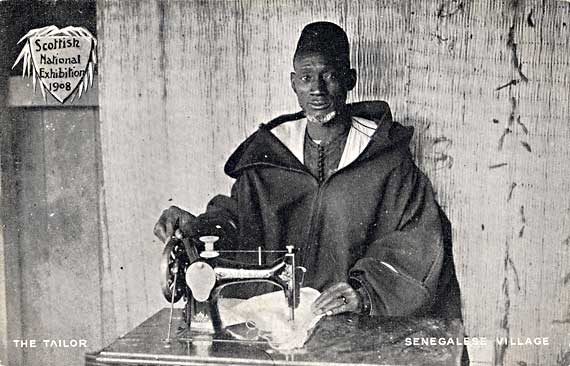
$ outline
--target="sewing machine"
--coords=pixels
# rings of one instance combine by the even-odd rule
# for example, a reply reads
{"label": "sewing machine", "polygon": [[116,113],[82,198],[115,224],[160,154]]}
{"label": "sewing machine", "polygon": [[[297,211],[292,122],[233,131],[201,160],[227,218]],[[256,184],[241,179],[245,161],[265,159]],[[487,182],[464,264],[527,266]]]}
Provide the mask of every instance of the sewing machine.
{"label": "sewing machine", "polygon": [[[426,348],[410,346],[404,342],[406,336],[417,334],[422,337],[444,337],[450,339],[462,339],[464,335],[460,320],[447,322],[440,319],[416,318],[377,318],[348,313],[337,316],[323,318],[308,344],[301,352],[274,352],[265,341],[243,341],[234,339],[226,332],[219,316],[218,301],[223,288],[236,284],[259,281],[272,283],[282,288],[290,311],[290,318],[294,318],[296,306],[299,300],[299,288],[303,278],[303,270],[296,266],[296,252],[294,248],[267,253],[260,248],[244,251],[232,251],[231,241],[235,239],[235,227],[213,224],[210,230],[199,230],[195,236],[186,238],[179,232],[165,244],[161,263],[162,291],[171,308],[164,308],[131,331],[100,351],[86,354],[86,366],[109,366],[141,364],[182,365],[283,365],[300,366],[311,364],[351,365],[364,363],[371,365],[441,365],[456,366],[460,364],[462,347],[450,345]],[[257,265],[245,265],[225,260],[236,252],[242,256],[257,255]],[[174,343],[171,338],[171,329],[173,318],[182,320],[187,326],[183,334],[177,334]],[[173,309],[173,304],[181,299],[185,301],[184,309]],[[165,339],[164,325],[168,320],[168,334]]]}
{"label": "sewing machine", "polygon": [[[290,320],[294,321],[296,308],[299,303],[299,289],[304,276],[305,268],[296,265],[296,248],[287,245],[286,250],[264,250],[260,247],[255,250],[231,250],[231,243],[236,240],[236,227],[232,223],[205,219],[192,237],[184,237],[179,229],[165,245],[161,262],[161,286],[164,297],[170,304],[170,315],[168,327],[168,334],[165,340],[166,346],[170,344],[172,323],[173,305],[181,299],[185,301],[183,318],[192,334],[213,334],[222,335],[225,328],[220,316],[218,303],[222,289],[231,285],[255,282],[265,282],[270,283],[282,289],[289,309]],[[257,254],[257,264],[246,264],[224,259],[224,254]],[[268,253],[278,254],[281,258],[270,264],[264,264],[262,258]]]}

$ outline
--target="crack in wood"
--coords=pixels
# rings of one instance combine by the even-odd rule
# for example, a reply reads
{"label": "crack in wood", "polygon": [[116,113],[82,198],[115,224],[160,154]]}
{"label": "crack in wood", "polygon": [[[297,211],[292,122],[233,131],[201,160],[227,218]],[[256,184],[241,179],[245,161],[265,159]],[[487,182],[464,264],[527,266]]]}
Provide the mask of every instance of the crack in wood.
{"label": "crack in wood", "polygon": [[505,128],[500,138],[499,137],[498,150],[500,151],[502,150],[504,142],[506,135],[512,132],[509,128]]}
{"label": "crack in wood", "polygon": [[446,42],[450,40],[449,39],[448,37],[445,37],[439,34],[433,33],[431,33],[429,34],[436,38],[437,38],[440,43],[442,42]]}
{"label": "crack in wood", "polygon": [[[514,96],[510,96],[509,101],[511,106],[511,110],[508,117],[506,126],[499,140],[498,150],[501,151],[504,143],[504,140],[507,134],[512,132],[511,128],[513,125],[515,120],[515,116],[517,113],[517,100]],[[531,147],[527,144],[528,146],[528,150]],[[523,145],[526,149],[527,146]]]}
{"label": "crack in wood", "polygon": [[511,200],[514,189],[517,185],[517,184],[518,183],[514,182],[510,185],[509,192],[507,198],[507,202],[509,202]]}
{"label": "crack in wood", "polygon": [[444,153],[441,153],[434,157],[434,161],[437,163],[438,162],[443,162],[447,164],[445,164],[439,168],[435,168],[438,169],[448,167],[446,168],[451,169],[454,161],[452,156],[449,155]]}
{"label": "crack in wood", "polygon": [[507,163],[497,163],[499,164],[494,164],[489,166],[489,169],[494,169],[506,166],[509,164]]}
{"label": "crack in wood", "polygon": [[440,162],[447,163],[440,167],[444,167],[451,168],[453,165],[453,157],[446,153],[452,145],[453,141],[444,136],[440,136],[435,138],[432,144],[436,150],[434,153],[434,162]]}
{"label": "crack in wood", "polygon": [[504,296],[505,297],[503,315],[500,325],[503,329],[507,331],[507,336],[509,333],[509,324],[510,302],[509,291],[508,280],[507,276],[505,276],[502,287]]}
{"label": "crack in wood", "polygon": [[515,284],[517,288],[517,292],[521,290],[519,277],[518,272],[514,264],[514,263],[508,254],[507,252],[507,257],[506,259],[507,263],[513,271],[514,276]]}
{"label": "crack in wood", "polygon": [[464,8],[464,4],[465,3],[461,2],[454,7],[456,8],[450,8],[451,3],[455,3],[457,1],[450,1],[452,2],[448,2],[442,3],[438,9],[437,16],[439,18],[443,18],[450,17],[458,13],[459,12],[463,12]]}
{"label": "crack in wood", "polygon": [[[499,344],[501,345],[496,345],[496,349],[495,352],[497,361],[498,359],[497,365],[503,365],[504,363],[504,359],[508,345],[507,347],[507,344]],[[498,351],[497,349],[498,347]]]}
{"label": "crack in wood", "polygon": [[452,141],[446,137],[445,136],[441,136],[436,138],[435,138],[433,142],[434,146],[436,144],[444,143],[443,142],[447,143],[448,147],[452,145]]}
{"label": "crack in wood", "polygon": [[531,27],[535,27],[535,23],[533,17],[534,13],[534,9],[531,9],[527,17],[527,24]]}
{"label": "crack in wood", "polygon": [[525,225],[523,225],[519,231],[518,237],[521,238],[523,237],[525,228]]}
{"label": "crack in wood", "polygon": [[567,351],[563,353],[561,350],[557,356],[557,366],[566,366],[570,365],[570,351]]}
{"label": "crack in wood", "polygon": [[519,79],[514,79],[502,85],[496,88],[495,87],[495,91],[499,91],[500,90],[508,87],[517,85],[520,81]]}
{"label": "crack in wood", "polygon": [[[504,330],[507,339],[510,335],[509,319],[511,303],[510,299],[508,277],[508,270],[510,258],[509,257],[509,245],[508,240],[505,245],[504,276],[502,287],[502,291],[504,296],[504,303],[503,316],[500,323],[500,327]],[[501,344],[495,344],[495,358],[497,361],[496,365],[503,365],[508,345],[507,343]]]}
{"label": "crack in wood", "polygon": [[532,152],[531,146],[526,142],[524,141],[520,141],[521,144],[528,152]]}
{"label": "crack in wood", "polygon": [[518,51],[518,46],[515,40],[515,25],[513,24],[509,30],[507,42],[507,46],[511,51],[511,58],[513,65],[517,71],[522,81],[526,83],[529,81],[527,77],[522,70],[522,63],[519,58]]}
{"label": "crack in wood", "polygon": [[528,130],[526,126],[521,122],[521,117],[520,114],[517,118],[517,124],[521,127],[522,131],[526,134],[528,134]]}
{"label": "crack in wood", "polygon": [[511,111],[509,115],[508,122],[508,126],[509,128],[513,126],[515,120],[515,116],[517,111],[517,101],[515,97],[511,96],[509,100],[511,105]]}

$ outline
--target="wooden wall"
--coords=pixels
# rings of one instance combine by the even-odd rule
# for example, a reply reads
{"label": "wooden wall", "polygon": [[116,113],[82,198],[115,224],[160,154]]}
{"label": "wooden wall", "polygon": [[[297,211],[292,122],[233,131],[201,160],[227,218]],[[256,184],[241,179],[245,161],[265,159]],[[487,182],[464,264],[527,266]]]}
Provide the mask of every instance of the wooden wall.
{"label": "wooden wall", "polygon": [[[10,121],[10,114],[7,107],[8,91],[8,61],[0,57],[0,364],[8,364],[8,351],[11,338],[21,338],[19,326],[20,318],[14,310],[19,308],[19,271],[15,261],[9,261],[8,258],[18,258],[17,245],[11,245],[14,241],[8,228],[13,226],[15,215],[13,200],[13,176],[12,133],[11,129],[4,128]],[[0,44],[5,44],[9,38],[8,21],[10,13],[8,9],[0,3]],[[21,364],[21,354],[15,352],[10,355],[14,363]]]}
{"label": "wooden wall", "polygon": [[[6,342],[3,354],[7,365],[58,365],[70,363],[82,363],[85,352],[99,349],[102,345],[102,323],[101,234],[99,221],[100,165],[100,151],[98,137],[98,110],[93,104],[93,94],[97,95],[97,88],[89,90],[78,106],[61,106],[51,95],[45,103],[40,95],[33,95],[30,83],[17,77],[9,79],[4,88],[9,91],[2,113],[2,208],[3,254],[0,258],[1,280],[5,295],[0,299],[5,307],[6,327],[0,321],[0,331]],[[42,345],[42,339],[86,339],[88,348],[49,348]],[[13,340],[35,340],[38,344],[36,348],[15,346]]]}
{"label": "wooden wall", "polygon": [[295,42],[304,23],[325,18],[345,27],[352,42],[352,60],[361,77],[351,100],[382,99],[389,101],[397,120],[416,127],[415,150],[418,162],[434,183],[440,200],[454,225],[455,254],[464,297],[466,327],[471,336],[551,337],[551,347],[510,347],[496,350],[496,362],[552,365],[567,351],[570,302],[567,286],[570,256],[570,218],[569,177],[570,3],[562,1],[358,1],[198,1],[98,2],[98,28],[100,44],[100,118],[108,241],[103,246],[110,261],[106,268],[112,305],[105,317],[117,325],[108,332],[121,334],[165,304],[158,289],[157,268],[161,247],[152,237],[152,227],[161,210],[174,203],[199,214],[214,193],[227,192],[230,182],[221,172],[226,157],[257,124],[282,113],[298,110],[288,79]]}
{"label": "wooden wall", "polygon": [[[22,314],[22,336],[26,339],[84,339],[88,336],[90,349],[98,347],[101,342],[101,309],[99,244],[97,155],[95,134],[98,112],[91,107],[84,110],[42,110],[22,111],[21,118],[16,121],[18,156],[23,158],[16,163],[19,188],[18,209],[21,221],[20,241],[20,251]],[[60,361],[80,363],[85,349],[70,350],[39,347],[24,353],[24,364],[36,365],[47,359],[54,365]]]}
{"label": "wooden wall", "polygon": [[[23,45],[17,45],[18,40],[31,29],[53,24],[62,27],[70,24],[83,26],[95,33],[95,1],[64,0],[56,2],[27,1],[23,2],[8,1],[0,3],[0,43],[4,49],[0,56],[0,187],[0,261],[0,364],[5,365],[55,365],[82,364],[85,351],[98,349],[102,346],[101,245],[99,218],[100,166],[100,144],[98,138],[97,84],[71,106],[62,105],[50,96],[44,101],[39,90],[34,95],[30,79],[20,78],[21,64],[14,69],[10,69]],[[46,348],[41,345],[42,339],[87,339],[87,348]],[[12,341],[17,339],[36,340],[37,348],[18,348]]]}

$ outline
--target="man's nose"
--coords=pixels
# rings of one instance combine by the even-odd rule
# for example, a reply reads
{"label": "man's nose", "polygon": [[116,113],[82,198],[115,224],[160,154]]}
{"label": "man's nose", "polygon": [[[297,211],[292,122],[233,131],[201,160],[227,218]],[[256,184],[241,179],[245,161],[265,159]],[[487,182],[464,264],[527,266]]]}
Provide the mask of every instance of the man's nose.
{"label": "man's nose", "polygon": [[327,94],[327,88],[326,84],[324,80],[321,76],[314,78],[311,84],[310,93],[313,95]]}

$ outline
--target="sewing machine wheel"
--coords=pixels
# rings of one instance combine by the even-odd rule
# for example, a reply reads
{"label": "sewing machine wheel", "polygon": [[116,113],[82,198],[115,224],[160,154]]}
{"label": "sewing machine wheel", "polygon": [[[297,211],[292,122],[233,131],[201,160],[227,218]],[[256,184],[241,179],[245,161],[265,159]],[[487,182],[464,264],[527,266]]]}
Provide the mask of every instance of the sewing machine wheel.
{"label": "sewing machine wheel", "polygon": [[[165,298],[168,302],[172,302],[172,295],[174,292],[174,302],[178,302],[184,293],[185,286],[185,271],[189,263],[182,241],[172,238],[166,245],[163,252],[160,264],[160,271],[161,275],[160,280],[161,289]],[[175,275],[176,274],[175,269],[176,259],[178,259],[178,273],[175,286],[173,286]]]}

